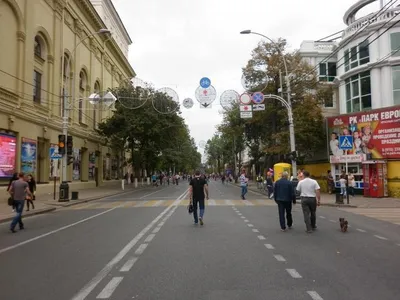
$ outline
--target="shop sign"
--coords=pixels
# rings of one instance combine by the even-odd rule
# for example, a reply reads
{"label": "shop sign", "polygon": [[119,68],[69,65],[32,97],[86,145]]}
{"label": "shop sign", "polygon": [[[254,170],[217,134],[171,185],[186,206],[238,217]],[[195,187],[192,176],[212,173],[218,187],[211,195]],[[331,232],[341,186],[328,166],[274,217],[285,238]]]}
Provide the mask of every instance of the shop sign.
{"label": "shop sign", "polygon": [[328,134],[328,145],[330,160],[337,161],[338,159],[330,157],[333,156],[339,157],[340,162],[344,158],[345,150],[341,150],[339,146],[339,136],[344,135],[353,135],[353,149],[347,151],[348,157],[348,162],[350,162],[350,155],[356,155],[354,158],[355,160],[357,155],[359,160],[360,155],[365,155],[367,160],[376,159],[400,159],[400,106],[393,107],[350,114],[327,118]]}
{"label": "shop sign", "polygon": [[343,164],[347,162],[348,163],[361,163],[365,161],[366,161],[366,155],[364,154],[348,154],[350,155],[345,155],[335,156],[331,155],[330,158],[330,163],[333,164]]}

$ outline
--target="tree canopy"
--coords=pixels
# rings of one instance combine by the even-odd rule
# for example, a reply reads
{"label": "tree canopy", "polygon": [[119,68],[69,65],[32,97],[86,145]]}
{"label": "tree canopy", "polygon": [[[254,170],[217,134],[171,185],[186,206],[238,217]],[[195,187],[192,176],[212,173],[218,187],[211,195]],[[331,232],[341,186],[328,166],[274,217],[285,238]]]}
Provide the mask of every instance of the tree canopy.
{"label": "tree canopy", "polygon": [[131,163],[137,176],[142,176],[145,169],[148,175],[155,171],[169,171],[186,172],[196,169],[201,164],[201,155],[197,150],[194,140],[190,135],[189,130],[182,117],[179,106],[165,93],[160,93],[148,88],[136,88],[131,85],[126,85],[111,90],[117,97],[114,115],[98,125],[98,132],[114,152],[121,155],[127,152],[131,155],[126,163]]}
{"label": "tree canopy", "polygon": [[[318,82],[314,69],[295,52],[286,52],[287,44],[284,39],[279,39],[275,44],[261,41],[252,52],[251,57],[242,71],[249,92],[261,92],[265,95],[271,94],[282,96],[286,101],[287,97],[287,91],[284,62],[282,58],[282,53],[287,61],[288,72],[291,83],[291,93],[296,142],[296,149],[299,155],[298,160],[303,160],[313,156],[313,150],[325,147],[326,141],[322,111],[320,104],[332,98],[332,89]],[[231,163],[231,159],[236,157],[238,164],[241,165],[241,153],[245,148],[251,160],[249,164],[255,164],[257,173],[262,167],[272,166],[275,162],[286,161],[290,162],[288,155],[290,151],[288,118],[287,109],[280,101],[266,97],[265,102],[265,111],[253,112],[252,119],[240,119],[239,104],[224,112],[222,124],[218,128],[218,140],[225,146],[215,147],[216,137],[209,140],[206,153],[211,162],[216,162],[220,165],[224,163]],[[224,155],[228,151],[231,155]]]}

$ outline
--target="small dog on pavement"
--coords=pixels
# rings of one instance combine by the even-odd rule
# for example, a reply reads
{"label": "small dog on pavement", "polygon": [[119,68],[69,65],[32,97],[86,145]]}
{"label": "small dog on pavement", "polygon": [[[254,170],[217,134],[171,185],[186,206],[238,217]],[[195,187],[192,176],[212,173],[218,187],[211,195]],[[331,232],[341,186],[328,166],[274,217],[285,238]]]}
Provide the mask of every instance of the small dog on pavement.
{"label": "small dog on pavement", "polygon": [[347,232],[348,228],[348,221],[344,218],[339,218],[340,225],[341,231],[342,232]]}

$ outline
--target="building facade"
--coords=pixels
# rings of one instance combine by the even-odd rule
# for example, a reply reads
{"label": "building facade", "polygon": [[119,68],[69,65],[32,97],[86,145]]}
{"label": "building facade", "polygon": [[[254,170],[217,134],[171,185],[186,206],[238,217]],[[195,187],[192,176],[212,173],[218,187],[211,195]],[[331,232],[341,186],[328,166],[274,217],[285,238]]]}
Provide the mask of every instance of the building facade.
{"label": "building facade", "polygon": [[0,6],[0,181],[4,182],[15,170],[33,174],[39,183],[47,183],[55,177],[60,177],[61,162],[54,153],[62,127],[63,108],[66,100],[69,113],[69,133],[73,138],[73,161],[68,167],[67,180],[78,185],[85,183],[92,185],[113,177],[116,163],[112,153],[104,144],[94,131],[98,123],[111,116],[112,112],[107,105],[97,104],[92,105],[88,98],[93,93],[101,93],[109,88],[117,87],[124,79],[134,77],[135,73],[117,42],[112,35],[96,34],[102,29],[108,28],[89,0],[44,0],[40,1],[22,0],[1,0]]}

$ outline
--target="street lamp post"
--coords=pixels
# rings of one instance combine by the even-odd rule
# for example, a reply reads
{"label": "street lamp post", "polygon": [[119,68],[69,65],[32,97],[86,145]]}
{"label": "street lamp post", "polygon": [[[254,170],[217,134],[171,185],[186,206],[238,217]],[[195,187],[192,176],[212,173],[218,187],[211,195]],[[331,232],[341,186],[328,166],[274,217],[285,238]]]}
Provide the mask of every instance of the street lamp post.
{"label": "street lamp post", "polygon": [[[59,201],[69,201],[69,187],[67,179],[67,174],[68,156],[66,152],[62,159],[62,182],[60,185],[60,194]],[[66,93],[64,88],[63,97],[64,103],[63,108],[62,131],[62,135],[64,135],[66,140],[67,140],[69,125],[69,116],[70,104]],[[106,29],[100,29],[99,31],[91,34],[80,40],[74,48],[71,53],[71,59],[74,54],[81,43],[88,38],[92,37],[97,34],[111,34],[110,30]],[[75,95],[75,78],[74,76],[72,87],[72,101],[74,101]]]}
{"label": "street lamp post", "polygon": [[[269,95],[265,97],[267,97],[276,99],[282,102],[285,107],[286,107],[288,111],[289,131],[290,139],[290,143],[291,153],[295,153],[296,149],[295,142],[295,137],[293,117],[292,107],[291,100],[291,87],[288,69],[287,63],[286,59],[279,46],[270,38],[265,35],[249,30],[245,30],[240,32],[240,34],[253,34],[258,35],[270,41],[276,48],[281,56],[283,60],[285,71],[286,76],[287,94],[287,101],[281,97],[274,95]],[[294,179],[297,174],[297,163],[294,157],[292,160],[292,174]]]}

